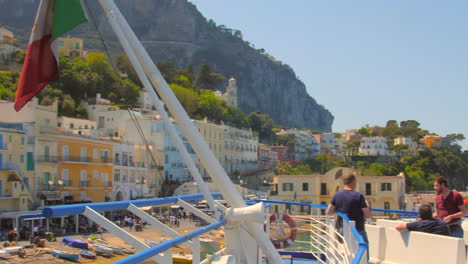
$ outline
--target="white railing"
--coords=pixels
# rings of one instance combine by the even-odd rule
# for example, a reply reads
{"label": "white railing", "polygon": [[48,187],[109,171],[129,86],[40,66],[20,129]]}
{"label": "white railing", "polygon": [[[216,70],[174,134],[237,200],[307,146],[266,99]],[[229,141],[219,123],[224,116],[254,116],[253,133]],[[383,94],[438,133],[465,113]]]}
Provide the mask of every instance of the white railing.
{"label": "white railing", "polygon": [[[311,232],[311,240],[310,245],[312,249],[310,253],[318,263],[344,263],[349,264],[367,263],[368,253],[367,244],[356,229],[354,221],[350,221],[348,217],[344,214],[338,213],[334,217],[330,217],[324,214],[324,209],[326,209],[326,205],[305,203],[255,199],[254,202],[262,202],[270,204],[281,204],[291,206],[304,206],[312,208],[310,216],[311,226],[310,230],[305,230]],[[334,228],[338,218],[342,218],[343,225],[341,231]],[[291,256],[295,256],[294,252],[283,253],[282,255],[290,254]]]}

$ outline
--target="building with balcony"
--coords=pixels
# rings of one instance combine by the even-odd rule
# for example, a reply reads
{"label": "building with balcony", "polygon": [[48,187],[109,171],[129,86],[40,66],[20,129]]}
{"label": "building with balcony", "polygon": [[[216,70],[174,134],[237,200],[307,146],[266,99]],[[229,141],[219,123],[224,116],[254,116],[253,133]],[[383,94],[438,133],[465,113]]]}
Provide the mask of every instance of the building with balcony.
{"label": "building with balcony", "polygon": [[335,148],[336,154],[343,155],[347,155],[347,143],[346,138],[342,137],[338,138],[335,138]]}
{"label": "building with balcony", "polygon": [[316,139],[320,144],[320,153],[335,154],[336,152],[335,145],[335,137],[333,133],[323,133],[321,134],[314,134],[314,136]]}
{"label": "building with balcony", "polygon": [[0,209],[6,211],[22,211],[29,210],[35,205],[36,201],[30,192],[34,187],[34,167],[33,152],[34,148],[29,139],[32,128],[26,124],[16,123],[0,123]]}
{"label": "building with balcony", "polygon": [[416,149],[418,146],[417,142],[415,142],[409,137],[398,137],[394,139],[394,145],[407,145],[408,147],[408,149]]}
{"label": "building with balcony", "polygon": [[83,39],[79,38],[64,37],[60,37],[59,39],[58,37],[59,55],[64,56],[72,58],[79,57],[84,58],[86,55],[83,49],[84,48]]}
{"label": "building with balcony", "polygon": [[278,152],[272,150],[272,147],[264,144],[259,144],[258,151],[258,167],[261,168],[276,168],[279,162],[278,156]]}
{"label": "building with balcony", "polygon": [[279,162],[286,161],[288,158],[287,151],[288,153],[288,147],[286,146],[270,146],[271,150],[277,152],[277,155]]}
{"label": "building with balcony", "polygon": [[113,143],[109,141],[92,139],[86,137],[70,134],[65,134],[58,131],[52,132],[38,136],[37,157],[38,168],[36,180],[38,185],[38,195],[44,199],[46,204],[53,204],[52,201],[63,200],[65,203],[75,201],[81,201],[102,202],[112,200],[113,164]]}
{"label": "building with balcony", "polygon": [[387,140],[385,137],[364,137],[362,138],[361,139],[361,143],[359,149],[359,153],[364,156],[384,156],[388,155],[388,151]]}
{"label": "building with balcony", "polygon": [[[329,204],[335,192],[343,189],[343,184],[340,177],[350,172],[356,173],[358,184],[356,190],[364,194],[365,198],[369,200],[374,208],[391,209],[398,210],[404,208],[405,178],[403,174],[396,176],[361,176],[354,169],[346,168],[335,168],[322,175],[321,174],[307,175],[275,175],[273,179],[273,188],[268,198],[273,200],[290,201],[319,204]],[[275,206],[275,211],[279,210],[292,209],[291,206]],[[295,210],[298,212],[308,213],[307,207],[300,207]]]}
{"label": "building with balcony", "polygon": [[[196,126],[208,145],[214,154],[217,159],[223,167],[226,167],[226,161],[224,158],[224,125],[220,125],[208,122],[206,118],[203,120],[195,120],[193,121]],[[208,178],[208,175],[202,164],[200,160],[196,160],[198,161],[198,167],[201,168],[201,173],[203,178]]]}
{"label": "building with balcony", "polygon": [[62,130],[72,134],[89,136],[93,136],[94,138],[98,138],[98,134],[96,121],[89,120],[87,119],[75,118],[60,116],[62,117],[58,117],[57,122],[57,127],[61,128]]}
{"label": "building with balcony", "polygon": [[254,169],[258,167],[258,144],[259,142],[258,137],[254,137],[252,130],[239,129],[225,125],[223,125],[224,129],[224,142],[223,146],[224,152],[224,162],[222,162],[227,173],[231,173]]}
{"label": "building with balcony", "polygon": [[288,135],[294,137],[293,146],[290,146],[294,149],[293,153],[290,153],[291,157],[288,159],[301,160],[312,158],[317,156],[320,152],[321,148],[320,143],[312,133],[312,132],[305,130],[290,129],[288,130],[283,130],[277,133],[279,135]]}
{"label": "building with balcony", "polygon": [[141,199],[155,196],[154,192],[150,193],[150,183],[148,175],[149,171],[148,163],[146,159],[140,159],[145,155],[137,155],[136,151],[143,150],[142,146],[138,146],[131,144],[114,143],[114,161],[113,194],[114,200],[118,201],[125,200]]}

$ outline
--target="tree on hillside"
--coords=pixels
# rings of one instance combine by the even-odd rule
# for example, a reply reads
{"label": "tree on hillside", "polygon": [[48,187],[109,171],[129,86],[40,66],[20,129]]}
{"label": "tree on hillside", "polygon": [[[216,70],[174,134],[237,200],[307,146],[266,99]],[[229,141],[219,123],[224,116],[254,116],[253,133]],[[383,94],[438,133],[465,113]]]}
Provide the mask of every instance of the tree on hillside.
{"label": "tree on hillside", "polygon": [[213,90],[219,85],[226,80],[226,78],[220,74],[211,72],[210,66],[207,64],[203,64],[201,67],[196,79],[196,83],[199,87],[210,90]]}
{"label": "tree on hillside", "polygon": [[227,105],[224,111],[224,120],[226,124],[239,128],[249,128],[250,126],[249,120],[248,118],[241,109],[236,107]]}
{"label": "tree on hillside", "polygon": [[197,119],[202,119],[206,116],[209,121],[219,124],[223,120],[223,116],[225,103],[224,101],[218,98],[210,91],[203,91],[199,96],[199,101],[198,103],[199,107],[196,115]]}
{"label": "tree on hillside", "polygon": [[455,142],[460,141],[465,140],[465,136],[463,134],[459,133],[452,133],[454,134],[450,134],[446,136],[448,138],[452,141],[450,142],[457,143]]}
{"label": "tree on hillside", "polygon": [[407,120],[405,121],[401,121],[400,123],[400,127],[401,135],[406,137],[410,137],[414,139],[414,140],[418,139],[418,133],[420,129],[419,128],[420,123],[414,120]]}
{"label": "tree on hillside", "polygon": [[167,83],[171,83],[172,81],[173,75],[176,70],[176,66],[175,62],[157,62],[156,65],[160,72],[162,76],[163,76]]}
{"label": "tree on hillside", "polygon": [[186,88],[177,84],[172,83],[170,86],[180,103],[181,103],[185,110],[191,118],[195,118],[195,116],[197,112],[199,107],[199,103],[197,94],[194,90]]}
{"label": "tree on hillside", "polygon": [[363,136],[369,137],[371,134],[370,130],[368,128],[362,127],[358,130],[357,129],[357,134],[359,134]]}
{"label": "tree on hillside", "polygon": [[123,55],[125,56],[119,56],[117,59],[116,67],[123,73],[125,73],[130,80],[137,85],[141,87],[142,87],[142,84],[135,70],[128,57],[129,56]]}
{"label": "tree on hillside", "polygon": [[261,112],[257,111],[249,114],[248,117],[250,121],[251,127],[254,132],[257,132],[260,141],[266,143],[270,142],[273,138],[273,136],[272,129],[274,125],[273,121],[268,115],[260,113]]}

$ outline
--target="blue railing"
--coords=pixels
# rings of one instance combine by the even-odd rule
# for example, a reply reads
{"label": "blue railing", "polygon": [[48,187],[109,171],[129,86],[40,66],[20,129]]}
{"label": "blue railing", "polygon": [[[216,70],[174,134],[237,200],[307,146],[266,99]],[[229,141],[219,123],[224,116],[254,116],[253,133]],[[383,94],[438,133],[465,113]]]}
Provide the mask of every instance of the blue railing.
{"label": "blue railing", "polygon": [[[176,203],[178,199],[185,200],[198,200],[203,199],[203,194],[193,194],[191,195],[187,195],[168,197],[162,198],[144,199],[138,200],[118,201],[112,202],[90,203],[79,204],[69,205],[64,205],[47,207],[42,210],[42,215],[47,218],[51,217],[55,217],[75,215],[83,213],[87,206],[97,212],[111,211],[118,210],[123,210],[127,209],[130,204],[132,204],[138,207],[153,206],[164,205]],[[212,193],[212,197],[221,197],[221,193]]]}
{"label": "blue railing", "polygon": [[[351,230],[353,235],[359,246],[358,250],[355,255],[352,261],[352,264],[355,264],[362,263],[364,257],[367,250],[368,244],[367,244],[354,226],[351,226]],[[290,205],[296,205],[313,207],[321,209],[326,209],[328,205],[305,203],[295,202],[279,201],[271,200],[253,199],[253,201],[259,202],[270,203]],[[344,219],[344,221],[350,224],[350,220],[346,214],[344,214],[337,212],[337,216],[338,215]],[[379,209],[377,210],[381,210],[383,209]]]}
{"label": "blue railing", "polygon": [[117,264],[138,263],[143,261],[167,250],[171,248],[181,244],[191,239],[206,233],[212,230],[220,227],[226,224],[226,220],[221,220],[216,222],[183,235],[173,239],[163,242],[157,245],[139,252],[131,256],[113,263]]}

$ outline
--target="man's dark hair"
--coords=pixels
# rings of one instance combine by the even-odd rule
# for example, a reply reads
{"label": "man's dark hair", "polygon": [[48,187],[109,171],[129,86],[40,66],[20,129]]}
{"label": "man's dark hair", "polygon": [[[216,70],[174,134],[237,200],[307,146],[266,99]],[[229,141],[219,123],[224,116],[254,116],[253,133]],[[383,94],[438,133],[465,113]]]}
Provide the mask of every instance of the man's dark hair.
{"label": "man's dark hair", "polygon": [[348,185],[352,183],[352,182],[356,180],[356,176],[352,173],[349,173],[345,175],[342,178],[342,180],[344,185]]}
{"label": "man's dark hair", "polygon": [[436,182],[440,185],[445,184],[446,187],[448,187],[448,183],[447,178],[443,176],[440,176],[436,178],[435,181]]}
{"label": "man's dark hair", "polygon": [[431,205],[427,204],[423,204],[421,205],[420,206],[418,210],[419,214],[419,215],[422,220],[424,220],[432,218],[432,209]]}

